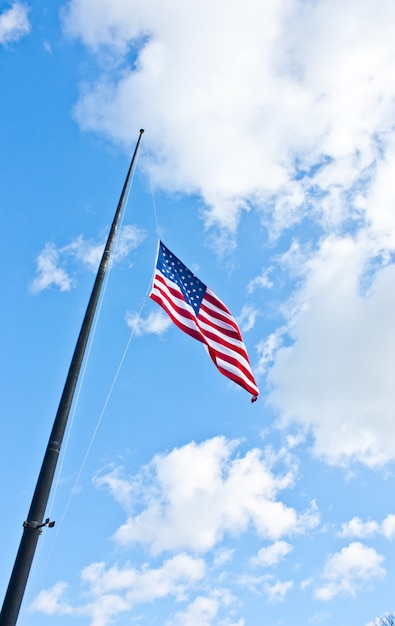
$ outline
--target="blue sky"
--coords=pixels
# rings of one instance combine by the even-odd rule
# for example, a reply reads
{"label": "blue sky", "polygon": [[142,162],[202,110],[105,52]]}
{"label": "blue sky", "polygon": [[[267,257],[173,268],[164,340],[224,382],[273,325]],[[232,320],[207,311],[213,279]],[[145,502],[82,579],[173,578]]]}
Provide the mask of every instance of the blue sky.
{"label": "blue sky", "polygon": [[[48,510],[57,526],[42,533],[20,616],[21,625],[262,626],[321,624],[325,626],[371,626],[377,617],[393,611],[395,516],[393,501],[394,478],[395,236],[393,165],[395,160],[393,2],[366,0],[167,1],[75,0],[67,2],[0,2],[1,142],[0,147],[3,305],[1,309],[3,402],[0,443],[2,510],[0,593],[4,594],[98,262],[140,128],[145,131],[124,220],[80,388],[75,401]],[[159,238],[224,301],[240,324],[261,395],[253,406],[247,393],[219,374],[201,346],[170,324],[148,296]]]}

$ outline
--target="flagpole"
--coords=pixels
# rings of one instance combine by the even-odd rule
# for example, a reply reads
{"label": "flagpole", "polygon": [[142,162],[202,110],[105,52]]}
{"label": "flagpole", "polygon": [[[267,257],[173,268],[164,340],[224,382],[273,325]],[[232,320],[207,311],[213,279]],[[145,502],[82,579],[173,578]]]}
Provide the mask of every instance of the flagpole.
{"label": "flagpole", "polygon": [[0,615],[0,626],[15,626],[24,594],[39,536],[43,527],[55,525],[48,518],[44,521],[44,516],[69,415],[76,387],[97,305],[116,235],[125,199],[131,178],[139,146],[144,130],[141,129],[112,224],[96,277],[74,352],[53,426],[30,507],[27,519],[23,524],[23,534],[12,572]]}

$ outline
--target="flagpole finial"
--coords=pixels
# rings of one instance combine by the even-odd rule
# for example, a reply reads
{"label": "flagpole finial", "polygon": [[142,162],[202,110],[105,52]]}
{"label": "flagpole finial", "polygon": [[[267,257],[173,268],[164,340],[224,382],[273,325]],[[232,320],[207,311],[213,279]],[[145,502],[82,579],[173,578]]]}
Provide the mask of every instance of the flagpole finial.
{"label": "flagpole finial", "polygon": [[140,134],[143,134],[144,133],[144,129],[140,129]]}

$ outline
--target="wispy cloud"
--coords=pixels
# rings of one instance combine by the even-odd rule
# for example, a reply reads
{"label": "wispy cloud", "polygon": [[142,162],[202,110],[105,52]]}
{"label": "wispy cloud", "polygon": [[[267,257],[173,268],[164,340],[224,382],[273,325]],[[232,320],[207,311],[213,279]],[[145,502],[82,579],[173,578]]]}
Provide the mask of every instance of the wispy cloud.
{"label": "wispy cloud", "polygon": [[239,325],[242,332],[246,332],[250,330],[254,327],[257,317],[262,313],[252,305],[244,305],[241,312],[237,319],[238,319]]}
{"label": "wispy cloud", "polygon": [[[224,590],[214,590],[207,596],[200,595],[193,600],[184,611],[177,612],[174,617],[166,622],[166,626],[211,626],[216,623],[222,607],[228,607],[234,600],[230,594]],[[244,620],[242,619],[237,622],[232,621],[220,622],[227,626],[244,626]]]}
{"label": "wispy cloud", "polygon": [[129,511],[132,502],[132,498],[135,488],[132,480],[124,476],[122,468],[116,467],[109,471],[94,476],[92,480],[93,484],[97,487],[103,487],[107,488],[116,501],[124,508]]}
{"label": "wispy cloud", "polygon": [[269,601],[274,602],[284,602],[286,595],[293,587],[293,581],[290,580],[286,581],[280,581],[278,580],[274,583],[265,582],[263,586],[264,591],[268,597]]}
{"label": "wispy cloud", "polygon": [[53,244],[46,244],[44,250],[38,255],[37,262],[36,276],[31,285],[31,290],[34,294],[40,292],[53,286],[58,288],[62,291],[68,291],[72,286],[72,280],[64,268],[60,266],[60,253]]}
{"label": "wispy cloud", "polygon": [[123,225],[120,231],[119,236],[114,251],[114,262],[119,262],[123,260],[145,240],[147,234],[141,229],[134,225]]}
{"label": "wispy cloud", "polygon": [[185,554],[179,554],[165,561],[158,568],[150,568],[145,566],[140,569],[114,566],[106,567],[103,562],[93,563],[82,570],[81,578],[87,590],[86,595],[88,599],[85,604],[75,606],[65,599],[67,585],[61,581],[48,589],[41,591],[30,606],[30,610],[42,612],[47,615],[59,615],[70,614],[77,617],[82,615],[90,617],[92,626],[106,626],[112,622],[116,616],[128,611],[137,604],[150,602],[172,596],[179,600],[184,596],[186,589],[193,585],[203,577],[205,570],[205,565],[203,559],[191,557]]}
{"label": "wispy cloud", "polygon": [[[86,239],[81,235],[68,245],[62,248],[61,251],[64,255],[71,255],[83,263],[86,267],[92,271],[96,271],[98,267],[104,248],[105,242],[98,243]],[[144,241],[146,235],[142,230],[135,226],[131,225],[124,225],[120,230],[113,253],[113,263],[118,263],[123,260]]]}
{"label": "wispy cloud", "polygon": [[68,603],[64,601],[64,595],[68,587],[67,583],[63,581],[59,581],[50,588],[41,591],[36,597],[30,606],[30,610],[40,612],[46,615],[58,615],[67,614],[72,612],[72,608]]}
{"label": "wispy cloud", "polygon": [[265,288],[270,289],[273,287],[273,283],[269,276],[273,270],[272,266],[262,271],[261,275],[258,276],[249,282],[247,289],[250,294],[254,292],[256,288]]}
{"label": "wispy cloud", "polygon": [[331,617],[331,613],[327,611],[319,611],[310,617],[308,620],[309,623],[314,624],[325,623]]}
{"label": "wispy cloud", "polygon": [[29,9],[27,5],[19,2],[14,2],[10,8],[3,11],[0,15],[0,44],[5,46],[8,44],[16,42],[29,33],[31,28],[29,20]]}
{"label": "wispy cloud", "polygon": [[258,344],[257,349],[259,357],[255,370],[258,375],[265,375],[275,361],[275,356],[283,342],[283,334],[288,330],[284,327],[276,330]]}
{"label": "wispy cloud", "polygon": [[151,334],[162,335],[169,327],[172,323],[171,319],[166,315],[160,311],[152,311],[144,319],[139,313],[127,312],[126,319],[127,325],[139,336],[146,334]]}
{"label": "wispy cloud", "polygon": [[61,254],[63,258],[73,257],[82,263],[87,268],[91,271],[96,271],[98,267],[104,248],[104,242],[99,243],[95,243],[84,238],[82,234],[69,244],[59,249],[59,254]]}
{"label": "wispy cloud", "polygon": [[250,561],[251,565],[259,567],[267,567],[275,565],[285,558],[287,554],[291,552],[293,548],[290,544],[284,541],[278,541],[265,548],[261,548],[256,556],[251,558]]}
{"label": "wispy cloud", "polygon": [[[57,287],[62,291],[70,290],[75,284],[70,274],[70,263],[74,260],[91,271],[97,271],[104,248],[105,242],[98,243],[86,239],[81,235],[63,247],[58,248],[52,243],[47,243],[37,259],[36,276],[31,284],[31,289],[35,294],[51,287]],[[136,248],[144,241],[145,234],[141,229],[131,225],[125,225],[120,232],[113,255],[113,263],[118,263],[122,261]]]}
{"label": "wispy cloud", "polygon": [[234,549],[221,549],[215,554],[214,563],[214,567],[220,567],[225,563],[231,560],[234,554]]}

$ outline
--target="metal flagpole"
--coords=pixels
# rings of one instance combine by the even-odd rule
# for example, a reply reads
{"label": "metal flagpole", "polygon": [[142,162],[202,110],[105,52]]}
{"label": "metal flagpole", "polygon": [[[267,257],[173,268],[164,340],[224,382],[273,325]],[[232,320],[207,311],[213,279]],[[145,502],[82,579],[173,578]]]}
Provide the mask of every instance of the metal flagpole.
{"label": "metal flagpole", "polygon": [[68,419],[90,331],[94,318],[97,305],[110,257],[132,173],[138,149],[144,130],[140,129],[140,133],[125,181],[96,277],[74,352],[57,412],[28,515],[27,520],[23,524],[24,530],[5,597],[0,617],[0,626],[15,626],[21,605],[38,540],[42,527],[51,527],[55,524],[47,518],[43,522],[45,512]]}

